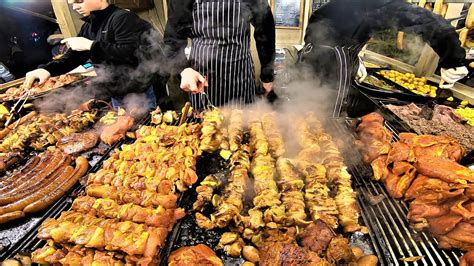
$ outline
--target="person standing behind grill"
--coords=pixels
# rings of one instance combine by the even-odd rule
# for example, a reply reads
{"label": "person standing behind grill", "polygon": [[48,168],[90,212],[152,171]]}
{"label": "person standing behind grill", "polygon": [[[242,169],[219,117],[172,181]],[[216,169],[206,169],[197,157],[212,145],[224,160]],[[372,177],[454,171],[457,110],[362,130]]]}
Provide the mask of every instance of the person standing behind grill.
{"label": "person standing behind grill", "polygon": [[358,58],[358,54],[374,33],[380,30],[389,29],[394,29],[408,33],[418,34],[440,55],[441,77],[446,84],[439,86],[446,88],[452,87],[453,83],[461,79],[468,73],[467,68],[463,66],[465,58],[465,51],[460,45],[457,34],[449,22],[441,17],[423,8],[408,3],[404,0],[332,0],[315,11],[310,18],[305,36],[305,45],[299,55],[299,65],[308,66],[313,71],[327,84],[336,89],[334,93],[335,105],[333,112],[334,117],[339,116],[343,107],[352,96],[348,97],[352,77],[357,76],[360,81],[367,75],[365,68]]}
{"label": "person standing behind grill", "polygon": [[38,79],[40,84],[45,82],[51,75],[56,76],[66,73],[81,65],[86,63],[89,59],[95,64],[98,77],[94,87],[98,87],[103,91],[96,91],[99,97],[103,95],[111,96],[114,107],[123,106],[123,98],[130,93],[135,93],[146,100],[149,108],[155,108],[156,100],[152,85],[160,76],[153,70],[145,62],[155,60],[163,54],[160,44],[150,39],[158,36],[150,24],[133,13],[110,4],[105,0],[68,0],[74,10],[84,17],[84,23],[77,37],[68,38],[60,41],[68,45],[69,49],[60,59],[52,61],[40,68],[27,73],[24,86],[31,88],[34,81]]}
{"label": "person standing behind grill", "polygon": [[[275,29],[274,20],[267,0],[174,0],[168,2],[168,12],[169,16],[164,35],[165,49],[175,74],[181,74],[181,89],[189,93],[193,109],[200,110],[210,103],[219,106],[230,103],[239,106],[253,102],[257,91],[254,66],[251,56],[250,43],[250,24],[255,27],[254,37],[261,66],[261,72],[260,79],[266,95],[273,90],[275,46]],[[188,61],[184,52],[189,37],[192,41],[191,51]],[[206,92],[210,102],[199,92]]]}

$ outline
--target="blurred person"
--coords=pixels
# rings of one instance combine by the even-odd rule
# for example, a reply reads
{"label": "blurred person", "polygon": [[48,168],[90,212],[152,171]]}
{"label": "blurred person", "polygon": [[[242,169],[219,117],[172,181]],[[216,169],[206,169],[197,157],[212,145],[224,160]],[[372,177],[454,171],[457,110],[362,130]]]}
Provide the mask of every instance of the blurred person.
{"label": "blurred person", "polygon": [[350,89],[353,77],[357,77],[358,81],[362,81],[367,75],[367,71],[357,55],[375,32],[386,29],[394,29],[408,33],[419,34],[436,52],[440,58],[439,65],[441,69],[441,88],[450,88],[457,81],[469,73],[465,65],[465,50],[461,47],[454,27],[445,19],[425,9],[409,3],[404,0],[332,0],[315,11],[310,18],[304,39],[305,45],[299,55],[299,65],[307,67],[321,79],[323,83],[334,89],[335,106],[333,112],[334,117],[340,116],[342,110],[358,92]]}
{"label": "blurred person", "polygon": [[[273,90],[275,48],[275,28],[273,16],[267,0],[174,0],[168,2],[168,10],[169,18],[165,29],[164,40],[168,58],[173,65],[174,74],[180,74],[181,80],[180,86],[183,91],[188,92],[194,109],[199,110],[211,103],[218,106],[230,103],[240,106],[254,101],[257,89],[254,65],[251,57],[250,36],[250,24],[255,27],[254,37],[261,66],[260,78],[265,96]],[[192,44],[189,59],[187,59],[184,51],[188,43],[188,38],[192,39]],[[206,93],[207,97],[202,94]]]}
{"label": "blurred person", "polygon": [[160,43],[150,39],[158,36],[150,24],[133,13],[110,4],[105,0],[67,0],[74,10],[83,16],[84,23],[77,37],[65,38],[61,42],[69,47],[68,51],[58,59],[52,61],[41,67],[26,74],[25,86],[30,88],[37,79],[41,85],[52,76],[57,76],[66,73],[91,60],[95,67],[98,76],[93,86],[101,91],[94,91],[100,98],[104,94],[112,98],[113,107],[123,106],[123,100],[127,95],[132,93],[147,99],[148,106],[142,107],[154,108],[156,104],[156,99],[152,85],[159,76],[153,68],[148,66],[150,62],[160,57],[162,53]]}

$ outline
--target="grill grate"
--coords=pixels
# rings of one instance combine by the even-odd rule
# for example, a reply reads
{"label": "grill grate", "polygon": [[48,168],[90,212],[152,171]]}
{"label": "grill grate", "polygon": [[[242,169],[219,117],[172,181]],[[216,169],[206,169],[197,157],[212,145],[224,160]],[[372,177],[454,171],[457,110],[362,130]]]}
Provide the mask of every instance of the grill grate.
{"label": "grill grate", "polygon": [[[78,194],[83,191],[84,187],[78,182],[71,190],[52,205],[38,214],[30,215],[7,224],[0,231],[0,244],[2,249],[0,251],[0,261],[10,258],[20,252],[27,252],[32,251],[44,245],[45,242],[37,238],[37,230],[44,220],[48,218],[58,218],[62,212],[71,209],[73,198]],[[102,155],[90,169],[86,175],[93,173],[99,170],[103,163],[114,149],[127,142],[127,140],[123,140],[116,143],[107,150],[104,155]],[[138,121],[136,126],[149,122],[150,118],[149,117],[145,117]]]}
{"label": "grill grate", "polygon": [[[375,250],[379,256],[379,261],[381,265],[459,265],[459,258],[462,254],[459,250],[451,251],[442,250],[437,247],[437,241],[428,233],[418,232],[411,228],[407,218],[408,208],[408,204],[403,201],[394,199],[390,197],[382,184],[371,179],[372,171],[369,167],[363,164],[359,152],[351,147],[351,148],[344,149],[343,153],[350,171],[353,176],[353,186],[359,195],[358,202],[362,209],[362,217],[365,223],[369,228]],[[345,121],[334,121],[332,126],[339,136],[350,136],[353,141],[355,138],[355,133],[346,129],[350,127],[352,121],[347,120]],[[379,195],[383,195],[384,199],[379,203],[375,205],[370,203],[370,198]],[[398,131],[389,122],[385,122],[386,127],[394,133],[394,137],[398,139]],[[406,262],[401,259],[417,256],[422,256],[421,259],[415,262]]]}

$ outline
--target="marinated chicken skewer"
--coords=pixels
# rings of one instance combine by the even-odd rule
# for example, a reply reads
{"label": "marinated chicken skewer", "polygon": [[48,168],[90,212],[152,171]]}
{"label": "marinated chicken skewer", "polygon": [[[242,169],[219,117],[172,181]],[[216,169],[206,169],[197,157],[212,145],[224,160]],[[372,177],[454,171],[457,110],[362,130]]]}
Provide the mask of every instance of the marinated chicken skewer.
{"label": "marinated chicken skewer", "polygon": [[244,151],[239,151],[233,156],[238,156],[238,160],[234,162],[233,168],[230,175],[228,183],[224,189],[219,200],[215,203],[218,205],[214,207],[218,208],[215,213],[211,214],[211,221],[216,224],[217,227],[222,228],[226,227],[232,219],[240,219],[240,215],[243,209],[243,203],[245,198],[245,194],[248,188],[249,179],[248,175],[249,161],[249,154]]}
{"label": "marinated chicken skewer", "polygon": [[47,245],[42,248],[36,250],[31,254],[32,258],[32,262],[40,264],[46,264],[77,265],[82,265],[86,266],[99,265],[108,265],[121,266],[126,264],[115,256],[119,255],[115,252],[109,251],[101,251],[75,246],[72,248],[57,248],[53,245]]}
{"label": "marinated chicken skewer", "polygon": [[273,158],[278,158],[285,153],[284,143],[283,138],[280,132],[276,121],[276,117],[275,113],[265,113],[262,118],[262,124],[268,144],[269,144],[269,150]]}
{"label": "marinated chicken skewer", "polygon": [[242,145],[243,135],[243,111],[238,109],[234,109],[233,111],[232,109],[230,116],[228,129],[229,141],[229,145],[230,151],[235,152],[240,149],[241,143]]}
{"label": "marinated chicken skewer", "polygon": [[131,203],[145,207],[157,207],[161,206],[167,209],[176,208],[177,197],[178,198],[176,194],[159,194],[145,190],[141,191],[130,189],[121,189],[108,185],[100,185],[92,184],[86,187],[86,194],[92,197],[109,199],[113,200],[119,204],[124,204]]}
{"label": "marinated chicken skewer", "polygon": [[328,187],[326,175],[326,170],[324,166],[320,164],[311,163],[304,161],[298,161],[298,168],[305,178],[305,201],[313,221],[321,220],[326,223],[330,227],[335,229],[339,226],[338,217],[339,212],[335,200],[330,195],[330,190]]}
{"label": "marinated chicken skewer", "polygon": [[276,163],[277,169],[279,176],[278,184],[282,195],[282,202],[285,207],[286,211],[286,221],[287,225],[305,225],[309,222],[306,221],[305,205],[304,196],[304,182],[300,174],[294,166],[289,159],[283,158],[279,158]]}
{"label": "marinated chicken skewer", "polygon": [[168,233],[168,228],[160,228],[152,227],[127,221],[125,222],[118,222],[113,219],[107,219],[99,218],[81,213],[73,212],[63,212],[58,219],[49,219],[44,222],[39,229],[38,234],[38,238],[46,240],[51,239],[58,243],[69,243],[99,249],[105,249],[115,251],[121,251],[131,255],[142,255],[145,257],[154,257],[159,249],[163,245]]}
{"label": "marinated chicken skewer", "polygon": [[344,160],[341,155],[337,147],[333,141],[328,141],[322,144],[324,152],[323,161],[326,168],[328,181],[333,184],[337,189],[337,193],[335,199],[339,213],[338,217],[340,223],[343,227],[345,232],[354,232],[361,229],[361,227],[358,222],[360,212],[356,200],[356,194],[352,188],[351,175],[348,173],[347,168],[344,164]]}
{"label": "marinated chicken skewer", "polygon": [[217,189],[222,185],[221,178],[218,174],[214,174],[216,175],[210,175],[204,178],[204,179],[196,189],[197,194],[197,199],[194,203],[193,206],[193,210],[197,211],[202,212],[206,204],[207,204],[211,203],[214,192]]}
{"label": "marinated chicken skewer", "polygon": [[201,140],[200,149],[207,152],[214,152],[218,150],[221,144],[223,137],[221,131],[221,127],[223,122],[223,118],[218,108],[213,108],[215,109],[208,110],[204,112],[201,133]]}
{"label": "marinated chicken skewer", "polygon": [[271,223],[283,224],[285,220],[285,207],[283,206],[281,201],[277,183],[274,179],[275,173],[274,169],[275,165],[273,158],[269,154],[267,149],[268,145],[265,136],[261,122],[257,119],[252,121],[250,125],[250,133],[251,137],[252,149],[254,151],[252,164],[251,165],[251,172],[254,178],[254,187],[255,195],[253,201],[253,208],[249,211],[249,215],[247,223],[250,230],[255,230]]}
{"label": "marinated chicken skewer", "polygon": [[98,199],[88,196],[82,196],[74,200],[72,207],[74,211],[94,216],[120,220],[121,221],[130,221],[156,227],[162,227],[171,230],[176,221],[185,216],[184,209],[180,208],[174,209],[175,208],[167,209],[162,206],[156,207],[158,208],[144,207],[131,203],[121,205],[113,200],[100,198]]}

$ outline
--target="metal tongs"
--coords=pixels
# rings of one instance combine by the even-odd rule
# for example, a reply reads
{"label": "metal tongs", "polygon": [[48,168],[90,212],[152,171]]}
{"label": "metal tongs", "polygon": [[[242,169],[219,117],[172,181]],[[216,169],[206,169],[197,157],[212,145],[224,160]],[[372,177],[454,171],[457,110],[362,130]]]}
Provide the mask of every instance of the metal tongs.
{"label": "metal tongs", "polygon": [[[205,109],[213,109],[217,107],[213,105],[213,104],[209,97],[209,95],[204,91],[205,87],[205,83],[207,83],[207,78],[208,77],[204,76],[205,81],[203,82],[198,82],[198,91],[199,89],[201,103],[205,106]],[[204,100],[203,98],[202,96],[204,96]],[[206,103],[207,101],[207,105]]]}
{"label": "metal tongs", "polygon": [[10,110],[9,115],[9,117],[5,124],[5,127],[9,125],[11,122],[13,118],[15,113],[19,115],[21,111],[31,95],[31,90],[27,90],[27,92],[19,98],[19,99],[13,106]]}

